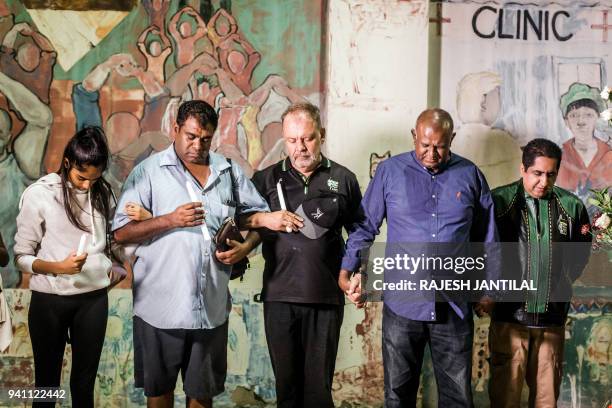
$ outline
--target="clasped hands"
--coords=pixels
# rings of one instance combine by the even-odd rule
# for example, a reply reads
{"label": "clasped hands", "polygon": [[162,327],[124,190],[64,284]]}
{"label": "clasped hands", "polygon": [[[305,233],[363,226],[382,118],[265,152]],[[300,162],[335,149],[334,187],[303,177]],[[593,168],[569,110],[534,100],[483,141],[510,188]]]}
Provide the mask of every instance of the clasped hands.
{"label": "clasped hands", "polygon": [[358,273],[354,274],[349,279],[348,277],[351,273],[349,271],[342,269],[340,273],[339,284],[340,288],[351,302],[358,308],[362,308],[366,306],[366,302],[367,298],[366,294],[362,287],[363,281],[362,279],[363,275],[362,273]]}

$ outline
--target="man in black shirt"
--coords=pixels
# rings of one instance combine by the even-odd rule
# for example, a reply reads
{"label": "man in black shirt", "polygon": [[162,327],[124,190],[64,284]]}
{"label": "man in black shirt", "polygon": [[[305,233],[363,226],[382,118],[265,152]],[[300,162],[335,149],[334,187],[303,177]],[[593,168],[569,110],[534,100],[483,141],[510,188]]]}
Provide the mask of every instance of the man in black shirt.
{"label": "man in black shirt", "polygon": [[323,156],[320,150],[325,138],[318,108],[308,103],[299,103],[289,107],[282,116],[284,141],[288,158],[254,174],[252,181],[270,206],[272,213],[262,213],[251,216],[247,224],[248,228],[260,228],[265,264],[262,295],[267,342],[276,379],[277,407],[334,407],[331,390],[344,306],[344,295],[337,283],[344,247],[342,227],[350,234],[360,214],[361,193],[355,175],[347,169]]}

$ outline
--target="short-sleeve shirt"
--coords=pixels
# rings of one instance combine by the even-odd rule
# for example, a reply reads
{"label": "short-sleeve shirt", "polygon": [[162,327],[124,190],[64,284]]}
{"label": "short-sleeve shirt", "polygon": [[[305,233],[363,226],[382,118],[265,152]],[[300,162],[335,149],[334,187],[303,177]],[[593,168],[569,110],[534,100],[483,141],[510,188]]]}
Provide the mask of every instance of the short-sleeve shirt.
{"label": "short-sleeve shirt", "polygon": [[[134,299],[134,313],[151,325],[158,328],[208,329],[220,326],[227,320],[231,304],[228,285],[231,266],[219,263],[214,256],[215,246],[211,241],[205,241],[200,226],[169,230],[139,245],[135,252],[133,293]],[[143,206],[155,217],[170,213],[181,205],[192,202],[185,183],[190,182],[197,195],[201,197],[206,214],[205,221],[212,238],[226,217],[240,214],[269,210],[267,204],[236,163],[231,165],[223,156],[209,152],[211,174],[202,188],[177,156],[173,144],[166,149],[151,156],[135,167],[125,181],[113,223],[113,231],[131,222],[124,210],[126,203],[133,202]],[[232,176],[233,172],[238,200],[236,203],[232,189]]]}
{"label": "short-sleeve shirt", "polygon": [[264,229],[260,232],[263,240],[262,251],[265,261],[262,297],[262,301],[329,304],[344,304],[344,296],[337,283],[342,257],[344,253],[344,242],[341,231],[343,227],[350,233],[354,228],[358,218],[361,195],[356,176],[346,168],[324,157],[321,164],[310,177],[306,178],[292,167],[288,158],[254,174],[252,179],[259,192],[266,200],[272,211],[281,210],[277,187],[280,180],[287,208],[290,212],[295,212],[304,201],[321,197],[336,197],[338,204],[338,214],[334,224],[320,238],[312,239],[299,232],[275,232]]}

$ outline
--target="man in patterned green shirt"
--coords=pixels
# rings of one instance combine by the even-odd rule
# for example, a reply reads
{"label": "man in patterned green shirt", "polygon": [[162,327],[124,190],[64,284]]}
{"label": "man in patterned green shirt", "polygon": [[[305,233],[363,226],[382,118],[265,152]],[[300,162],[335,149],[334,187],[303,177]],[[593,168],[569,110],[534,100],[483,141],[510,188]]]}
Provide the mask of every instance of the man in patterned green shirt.
{"label": "man in patterned green shirt", "polygon": [[493,310],[489,341],[491,352],[491,380],[489,388],[491,407],[519,407],[523,382],[527,380],[530,407],[554,407],[558,398],[562,375],[564,328],[571,297],[571,285],[579,277],[587,263],[590,253],[591,234],[587,211],[580,199],[571,193],[554,185],[558,174],[562,156],[561,148],[547,139],[534,139],[523,148],[520,180],[492,191],[496,222],[501,242],[505,242],[502,254],[502,273],[505,279],[531,280],[536,288],[498,302]]}

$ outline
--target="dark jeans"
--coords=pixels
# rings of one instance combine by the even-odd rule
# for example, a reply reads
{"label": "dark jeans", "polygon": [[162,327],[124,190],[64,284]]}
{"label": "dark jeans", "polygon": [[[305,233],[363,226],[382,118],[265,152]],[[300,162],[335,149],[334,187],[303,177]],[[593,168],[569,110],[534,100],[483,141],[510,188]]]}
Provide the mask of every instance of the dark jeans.
{"label": "dark jeans", "polygon": [[343,305],[302,304],[278,302],[264,302],[264,314],[266,337],[276,382],[277,407],[282,408],[329,408],[334,408],[332,396],[332,384],[340,332],[344,309]]}
{"label": "dark jeans", "polygon": [[[69,335],[72,349],[72,363],[70,377],[70,390],[73,407],[94,407],[93,394],[97,371],[105,335],[108,312],[108,303],[107,288],[82,294],[63,296],[32,291],[28,319],[29,328],[33,351],[36,387],[59,387],[65,346]],[[55,406],[55,403],[34,402],[33,407]]]}
{"label": "dark jeans", "polygon": [[445,303],[436,304],[437,322],[414,321],[397,315],[386,306],[384,307],[382,328],[383,336],[382,348],[383,352],[385,399],[385,408],[403,407],[415,407],[425,346],[429,343],[438,391],[438,407],[472,407],[471,378],[471,358],[473,335],[473,322],[471,313],[463,320]]}

